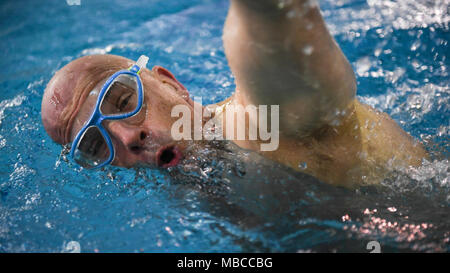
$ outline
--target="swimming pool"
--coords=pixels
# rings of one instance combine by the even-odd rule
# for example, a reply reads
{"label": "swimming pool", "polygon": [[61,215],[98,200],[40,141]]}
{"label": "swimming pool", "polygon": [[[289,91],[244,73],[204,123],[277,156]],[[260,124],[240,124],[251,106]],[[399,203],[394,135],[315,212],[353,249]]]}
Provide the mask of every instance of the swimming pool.
{"label": "swimming pool", "polygon": [[[86,172],[65,161],[60,146],[52,142],[43,129],[40,118],[40,107],[43,91],[54,72],[71,61],[84,55],[110,53],[135,59],[142,54],[150,55],[150,65],[158,64],[169,68],[190,91],[192,96],[201,96],[205,104],[223,100],[233,92],[235,86],[223,52],[221,36],[228,5],[228,0],[152,1],[81,1],[81,6],[71,6],[62,0],[40,1],[3,1],[0,5],[0,48],[1,56],[0,91],[0,252],[65,252],[79,246],[82,252],[239,252],[243,251],[304,252],[316,251],[339,252],[367,252],[367,242],[378,241],[383,251],[450,251],[450,242],[449,107],[448,45],[450,16],[447,1],[406,0],[390,1],[361,0],[319,1],[329,28],[353,66],[358,79],[358,95],[360,100],[388,113],[408,132],[425,143],[434,158],[419,168],[406,170],[386,181],[386,191],[366,187],[353,192],[313,183],[304,183],[299,200],[281,213],[267,215],[265,210],[252,210],[255,222],[245,224],[222,203],[210,200],[201,193],[172,183],[165,174],[156,170],[126,170],[110,168],[102,172]],[[236,203],[242,213],[258,202],[247,196],[238,196]]]}

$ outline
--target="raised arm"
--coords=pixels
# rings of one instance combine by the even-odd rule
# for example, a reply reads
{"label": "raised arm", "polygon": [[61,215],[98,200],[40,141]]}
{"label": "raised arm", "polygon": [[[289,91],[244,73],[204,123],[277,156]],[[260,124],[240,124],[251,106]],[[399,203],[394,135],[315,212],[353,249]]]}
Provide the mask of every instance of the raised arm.
{"label": "raised arm", "polygon": [[355,98],[356,84],[352,68],[327,29],[316,1],[312,0],[232,0],[226,23],[223,36],[226,55],[236,80],[237,88],[234,99],[242,105],[280,105],[280,133],[291,137],[307,135],[327,124],[332,124],[349,111]]}

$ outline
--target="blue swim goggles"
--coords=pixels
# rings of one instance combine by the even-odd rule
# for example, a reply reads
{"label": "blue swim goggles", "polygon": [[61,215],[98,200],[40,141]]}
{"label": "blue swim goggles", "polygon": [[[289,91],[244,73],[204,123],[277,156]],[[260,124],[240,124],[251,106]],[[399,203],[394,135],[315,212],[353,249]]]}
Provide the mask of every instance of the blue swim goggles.
{"label": "blue swim goggles", "polygon": [[88,169],[100,168],[109,164],[114,160],[115,152],[112,141],[107,131],[102,124],[102,120],[119,120],[128,118],[135,115],[141,110],[143,103],[143,86],[139,74],[142,69],[146,67],[149,57],[142,55],[135,64],[127,70],[121,70],[112,75],[103,86],[98,96],[94,110],[91,116],[76,136],[72,144],[70,155],[78,165]]}

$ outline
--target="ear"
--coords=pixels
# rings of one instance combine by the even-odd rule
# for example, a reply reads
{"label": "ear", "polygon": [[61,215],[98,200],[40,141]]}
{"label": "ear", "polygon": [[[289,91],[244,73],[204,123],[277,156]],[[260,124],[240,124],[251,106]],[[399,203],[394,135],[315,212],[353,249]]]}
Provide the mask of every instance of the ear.
{"label": "ear", "polygon": [[175,77],[171,72],[164,68],[160,66],[154,66],[152,69],[152,70],[157,78],[158,78],[162,81],[171,85],[177,89],[187,90]]}

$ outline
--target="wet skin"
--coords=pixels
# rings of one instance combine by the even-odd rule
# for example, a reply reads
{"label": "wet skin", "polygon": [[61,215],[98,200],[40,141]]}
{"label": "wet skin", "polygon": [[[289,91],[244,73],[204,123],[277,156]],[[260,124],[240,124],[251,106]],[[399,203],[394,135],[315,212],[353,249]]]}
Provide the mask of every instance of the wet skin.
{"label": "wet skin", "polygon": [[[354,186],[361,183],[370,184],[378,183],[394,168],[420,165],[422,158],[427,156],[420,144],[416,142],[386,115],[358,102],[355,97],[356,87],[354,75],[348,62],[328,32],[317,8],[309,8],[307,15],[286,21],[286,13],[290,10],[302,10],[307,1],[295,1],[283,11],[273,12],[273,0],[261,1],[255,9],[254,2],[243,0],[233,0],[231,5],[224,31],[224,43],[226,55],[236,79],[237,90],[231,98],[218,104],[225,107],[236,104],[245,105],[280,105],[280,147],[274,152],[263,152],[259,151],[261,140],[234,141],[241,147],[259,152],[265,156],[300,171],[305,172],[333,185]],[[173,141],[170,134],[171,126],[179,117],[171,117],[171,109],[177,105],[186,105],[194,112],[194,104],[184,86],[166,69],[156,66],[150,70],[146,69],[140,74],[145,91],[144,106],[136,116],[120,121],[104,121],[103,125],[110,135],[117,153],[112,165],[130,167],[141,165],[167,167],[178,164],[188,143]],[[80,58],[70,63],[57,72],[47,86],[42,103],[42,116],[44,127],[53,140],[61,144],[70,143],[91,114],[99,91],[104,81],[116,71],[130,67],[134,63],[126,58],[110,55],[95,55]],[[162,160],[161,155],[168,149],[173,153],[170,160]],[[313,46],[313,54],[304,54],[304,45]],[[237,126],[224,120],[223,131],[229,126]],[[311,28],[303,26],[311,24]]]}

